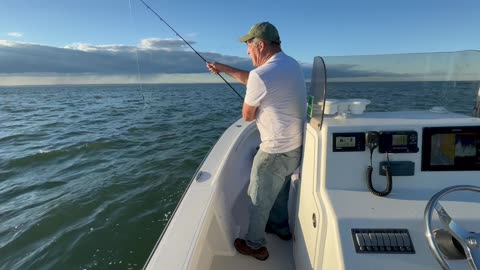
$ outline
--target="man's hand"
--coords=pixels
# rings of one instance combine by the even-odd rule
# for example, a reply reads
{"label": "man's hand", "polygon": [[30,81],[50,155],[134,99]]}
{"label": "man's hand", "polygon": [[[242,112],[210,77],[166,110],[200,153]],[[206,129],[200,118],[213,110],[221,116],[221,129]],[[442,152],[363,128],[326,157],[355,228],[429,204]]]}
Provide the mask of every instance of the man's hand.
{"label": "man's hand", "polygon": [[247,84],[249,73],[249,71],[238,69],[225,64],[220,63],[216,62],[207,62],[206,65],[210,72],[214,74],[225,73],[235,79],[239,82],[243,84]]}
{"label": "man's hand", "polygon": [[225,65],[220,63],[214,62],[207,62],[206,65],[210,72],[216,74],[220,73],[221,72],[225,72],[227,65]]}

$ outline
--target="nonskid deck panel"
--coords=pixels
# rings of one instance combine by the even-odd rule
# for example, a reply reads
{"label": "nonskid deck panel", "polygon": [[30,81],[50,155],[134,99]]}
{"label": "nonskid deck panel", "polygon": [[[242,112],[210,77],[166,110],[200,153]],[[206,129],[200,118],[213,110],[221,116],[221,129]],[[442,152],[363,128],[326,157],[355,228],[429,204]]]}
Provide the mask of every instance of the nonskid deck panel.
{"label": "nonskid deck panel", "polygon": [[275,235],[267,234],[267,247],[269,251],[269,258],[265,261],[258,260],[250,256],[246,256],[238,253],[234,256],[215,256],[210,270],[226,270],[224,269],[239,270],[253,269],[258,270],[294,270],[295,266],[293,256],[293,249],[292,240],[288,241],[284,241],[280,239]]}

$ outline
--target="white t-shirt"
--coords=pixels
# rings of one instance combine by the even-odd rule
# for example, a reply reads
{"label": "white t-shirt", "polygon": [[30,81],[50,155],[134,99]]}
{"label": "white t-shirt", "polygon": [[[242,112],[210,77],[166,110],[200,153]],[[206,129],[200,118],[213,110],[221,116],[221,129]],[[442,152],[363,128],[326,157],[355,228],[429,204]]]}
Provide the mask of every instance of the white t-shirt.
{"label": "white t-shirt", "polygon": [[296,149],[302,145],[304,124],[306,117],[306,86],[302,70],[299,64],[292,58],[281,52],[274,55],[264,64],[250,72],[247,84],[247,89],[244,103],[257,108],[256,113],[256,119],[262,142],[260,146],[261,150],[268,153],[283,153]]}

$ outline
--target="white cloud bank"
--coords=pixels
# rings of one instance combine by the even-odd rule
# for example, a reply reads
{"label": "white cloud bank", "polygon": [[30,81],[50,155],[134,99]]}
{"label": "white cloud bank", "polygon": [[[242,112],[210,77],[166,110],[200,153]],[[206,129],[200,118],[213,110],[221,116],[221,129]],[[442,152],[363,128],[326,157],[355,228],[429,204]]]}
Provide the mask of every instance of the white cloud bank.
{"label": "white cloud bank", "polygon": [[[110,45],[96,45],[80,43],[71,44],[62,48],[36,44],[4,40],[0,40],[0,85],[49,84],[72,83],[78,84],[105,83],[138,83],[189,82],[221,82],[216,76],[212,76],[205,67],[205,63],[180,40],[170,39],[151,38],[142,40],[138,46],[120,45],[116,44]],[[251,60],[246,58],[222,55],[217,53],[203,52],[203,56],[210,61],[221,62],[245,69],[252,69]],[[194,44],[191,40],[189,43]]]}
{"label": "white cloud bank", "polygon": [[[138,46],[116,44],[106,45],[96,45],[81,43],[70,44],[62,48],[38,44],[14,41],[0,40],[0,85],[24,85],[69,84],[175,83],[222,82],[220,78],[209,73],[203,61],[181,40],[173,39],[149,38],[140,41]],[[381,56],[326,57],[328,81],[358,81],[381,80],[399,81],[414,80],[448,80],[478,78],[480,67],[480,53],[475,50],[449,54],[416,54]],[[210,52],[200,52],[202,56],[211,61],[220,62],[243,69],[249,70],[253,68],[249,57],[239,57]],[[311,78],[312,64],[302,64],[306,79]],[[396,70],[392,66],[402,67]],[[467,73],[471,74],[467,77],[463,76]],[[195,44],[194,40],[188,43]],[[226,76],[228,80],[234,81]]]}

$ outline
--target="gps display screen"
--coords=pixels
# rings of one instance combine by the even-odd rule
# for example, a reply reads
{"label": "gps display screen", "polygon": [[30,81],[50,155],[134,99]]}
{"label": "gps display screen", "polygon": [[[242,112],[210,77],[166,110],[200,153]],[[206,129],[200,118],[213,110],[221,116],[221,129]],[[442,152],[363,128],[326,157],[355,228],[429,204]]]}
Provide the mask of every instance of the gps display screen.
{"label": "gps display screen", "polygon": [[443,170],[446,171],[469,170],[480,170],[480,127],[438,127],[436,128],[425,128],[423,132],[422,163],[422,170],[427,171]]}

